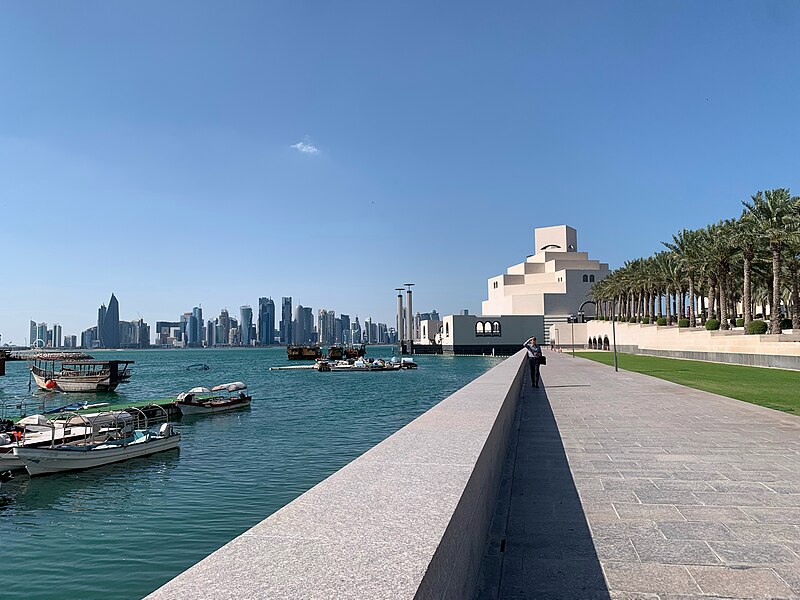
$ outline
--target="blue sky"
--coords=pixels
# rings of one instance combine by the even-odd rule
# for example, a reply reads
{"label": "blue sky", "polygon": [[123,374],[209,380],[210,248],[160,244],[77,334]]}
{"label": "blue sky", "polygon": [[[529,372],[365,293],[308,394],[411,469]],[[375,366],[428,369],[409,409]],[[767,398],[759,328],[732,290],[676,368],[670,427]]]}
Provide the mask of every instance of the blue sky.
{"label": "blue sky", "polygon": [[532,228],[568,222],[579,230],[579,247],[613,266],[653,251],[676,230],[740,214],[740,200],[763,188],[790,187],[799,193],[800,4],[793,2],[260,2],[14,2],[0,1],[0,241],[4,249],[0,327],[3,342],[23,342],[29,320],[61,322],[67,335],[92,325],[98,305],[116,292],[124,319],[168,320],[201,303],[207,316],[257,302],[258,296],[293,296],[296,303],[392,322],[398,283],[416,281],[415,309],[479,311],[487,280],[533,251]]}

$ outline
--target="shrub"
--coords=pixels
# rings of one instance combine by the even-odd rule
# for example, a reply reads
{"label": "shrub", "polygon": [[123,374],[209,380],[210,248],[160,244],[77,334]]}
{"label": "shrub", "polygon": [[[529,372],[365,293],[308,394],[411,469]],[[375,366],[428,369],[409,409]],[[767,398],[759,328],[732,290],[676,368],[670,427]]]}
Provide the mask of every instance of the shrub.
{"label": "shrub", "polygon": [[747,327],[747,333],[755,335],[762,335],[766,333],[768,329],[768,324],[762,320],[757,319],[750,322]]}
{"label": "shrub", "polygon": [[710,331],[719,330],[720,328],[720,323],[721,322],[716,319],[708,319],[705,324],[706,329]]}
{"label": "shrub", "polygon": [[659,319],[658,317],[656,324],[660,326],[666,326],[667,324],[667,319],[664,317],[660,317]]}
{"label": "shrub", "polygon": [[786,318],[781,320],[781,328],[782,330],[787,329],[792,329],[792,323],[791,319]]}
{"label": "shrub", "polygon": [[689,327],[689,319],[685,318],[683,318],[678,320],[678,327],[680,328],[684,328]]}
{"label": "shrub", "polygon": [[744,325],[744,319],[742,318],[737,318],[735,324],[736,327],[743,327]]}
{"label": "shrub", "polygon": [[630,323],[634,323],[638,322],[638,321],[637,317],[630,317],[629,321]]}

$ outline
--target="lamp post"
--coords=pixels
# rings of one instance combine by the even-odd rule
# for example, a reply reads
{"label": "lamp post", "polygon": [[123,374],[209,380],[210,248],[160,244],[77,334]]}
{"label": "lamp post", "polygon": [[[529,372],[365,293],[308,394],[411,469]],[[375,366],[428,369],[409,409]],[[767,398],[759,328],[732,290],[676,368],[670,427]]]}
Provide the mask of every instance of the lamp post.
{"label": "lamp post", "polygon": [[616,301],[612,299],[611,306],[612,334],[612,339],[614,358],[614,364],[615,372],[618,372],[617,351],[616,345],[615,328],[615,320],[614,309]]}
{"label": "lamp post", "polygon": [[572,350],[572,357],[575,358],[575,354],[574,333],[574,325],[576,318],[575,316],[571,315],[570,314],[569,320],[571,324]]}

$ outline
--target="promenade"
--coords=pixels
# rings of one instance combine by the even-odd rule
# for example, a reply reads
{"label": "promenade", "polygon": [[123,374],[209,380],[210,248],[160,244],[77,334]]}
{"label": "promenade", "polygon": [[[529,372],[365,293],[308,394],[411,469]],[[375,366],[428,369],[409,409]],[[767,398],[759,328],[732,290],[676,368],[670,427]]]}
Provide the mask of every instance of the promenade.
{"label": "promenade", "polygon": [[513,429],[477,592],[478,599],[541,598],[675,600],[682,598],[800,598],[800,418],[645,376],[622,371],[564,354],[547,353],[548,365],[542,368],[544,386],[534,390],[526,381]]}

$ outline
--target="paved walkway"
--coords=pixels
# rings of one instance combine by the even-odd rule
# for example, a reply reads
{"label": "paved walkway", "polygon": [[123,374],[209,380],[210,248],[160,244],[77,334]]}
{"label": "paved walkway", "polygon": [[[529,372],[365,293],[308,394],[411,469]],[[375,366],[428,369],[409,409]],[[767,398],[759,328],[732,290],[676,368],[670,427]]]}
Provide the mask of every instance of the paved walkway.
{"label": "paved walkway", "polygon": [[548,353],[548,365],[542,368],[545,387],[534,390],[527,382],[517,415],[519,427],[511,442],[477,596],[482,600],[498,598],[668,600],[691,598],[800,598],[800,418],[641,375],[621,371],[565,354]]}

